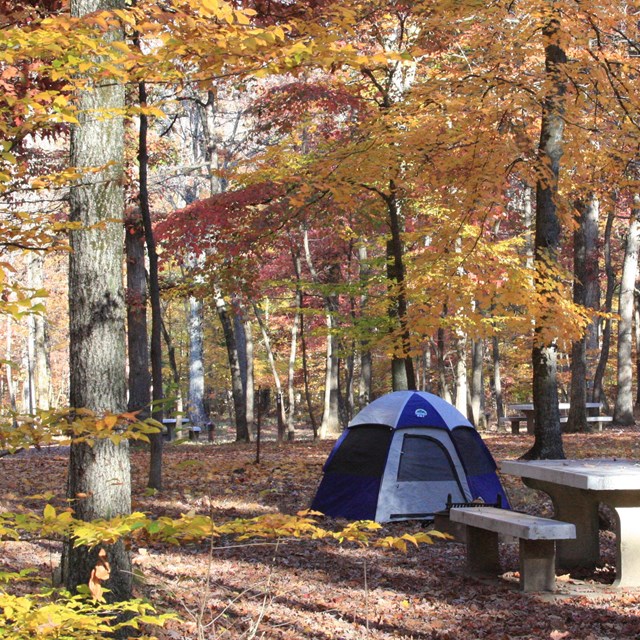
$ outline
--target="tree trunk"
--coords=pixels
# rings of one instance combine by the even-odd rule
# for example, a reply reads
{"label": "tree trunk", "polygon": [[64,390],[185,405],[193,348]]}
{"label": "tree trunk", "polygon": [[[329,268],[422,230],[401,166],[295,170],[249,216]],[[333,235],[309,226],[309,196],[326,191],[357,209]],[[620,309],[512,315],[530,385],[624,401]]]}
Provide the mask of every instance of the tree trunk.
{"label": "tree trunk", "polygon": [[287,427],[287,440],[291,441],[295,441],[296,392],[295,394],[295,377],[297,349],[299,328],[302,303],[302,295],[298,286],[295,295],[295,307],[294,316],[292,321],[287,383],[288,387],[288,407],[286,427]]}
{"label": "tree trunk", "polygon": [[[72,127],[70,162],[77,169],[103,167],[99,173],[86,173],[70,192],[70,220],[82,226],[70,232],[69,297],[70,337],[70,405],[75,408],[86,407],[98,413],[118,413],[126,410],[125,302],[122,274],[123,238],[122,220],[124,216],[124,129],[122,116],[112,115],[125,109],[124,87],[111,80],[77,94],[78,124]],[[83,443],[72,443],[70,451],[67,496],[76,516],[84,521],[130,513],[131,504],[130,467],[128,441],[116,445],[107,439],[97,441],[93,447]],[[62,573],[65,586],[74,591],[80,584],[87,584],[96,562],[99,546],[91,550],[84,546],[74,547],[72,540],[66,540],[63,551]],[[118,600],[131,597],[132,575],[130,558],[123,541],[106,547],[112,574],[104,585],[109,589],[108,598]],[[121,1],[71,0],[71,14],[77,17],[96,11],[125,7]],[[102,37],[117,40],[123,35],[113,29]]]}
{"label": "tree trunk", "polygon": [[500,364],[500,348],[498,336],[494,335],[492,339],[493,351],[492,349],[493,369],[493,389],[495,397],[497,427],[499,431],[500,419],[504,417],[504,410]]}
{"label": "tree trunk", "polygon": [[241,442],[241,441],[248,442],[250,439],[246,417],[246,413],[245,396],[238,357],[238,353],[233,325],[228,313],[226,303],[222,295],[219,291],[215,291],[216,309],[223,329],[231,375],[231,390],[234,412],[236,435],[236,441]]}
{"label": "tree trunk", "polygon": [[251,343],[251,356],[250,354],[248,330],[250,331],[250,321],[245,319],[245,314],[243,306],[239,296],[234,294],[232,297],[233,319],[233,325],[240,376],[242,384],[245,412],[246,427],[249,439],[251,439],[254,431],[253,398],[254,391],[253,386],[253,343]]}
{"label": "tree trunk", "polygon": [[7,313],[6,318],[6,340],[5,344],[6,348],[5,354],[6,362],[5,366],[6,374],[6,381],[7,391],[9,398],[9,404],[13,412],[17,412],[17,407],[15,383],[13,377],[13,368],[12,364],[13,360],[13,319],[11,315]]}
{"label": "tree trunk", "polygon": [[455,382],[455,406],[462,415],[467,416],[467,407],[468,387],[467,376],[466,353],[467,337],[465,333],[460,330],[456,331],[455,346],[456,353]]}
{"label": "tree trunk", "polygon": [[188,333],[189,339],[189,380],[188,413],[190,426],[204,427],[208,420],[204,404],[204,364],[203,327],[203,304],[201,299],[190,295],[189,302]]}
{"label": "tree trunk", "polygon": [[[152,225],[148,187],[148,116],[139,114],[139,138],[138,153],[139,175],[139,203],[143,222],[149,267],[149,295],[151,303],[151,332],[150,349],[152,388],[152,414],[155,421],[162,422],[163,416],[163,393],[161,308],[158,269],[158,258]],[[162,433],[149,434],[150,448],[150,461],[148,479],[148,488],[162,489],[162,471],[163,437]],[[146,105],[147,101],[146,83],[142,82],[138,85],[140,105]]]}
{"label": "tree trunk", "polygon": [[176,414],[176,430],[181,429],[183,406],[183,399],[180,384],[180,377],[175,352],[175,347],[172,341],[171,336],[166,327],[164,320],[161,324],[162,333],[167,349],[169,366],[172,373],[172,384],[173,388],[172,393],[175,394],[175,407],[172,402],[171,408]]}
{"label": "tree trunk", "polygon": [[299,307],[299,334],[301,350],[304,393],[308,411],[309,418],[312,428],[314,440],[318,437],[318,427],[313,408],[313,404],[309,384],[309,378],[307,354],[305,330],[304,317],[304,293],[301,287],[301,276],[302,272],[301,265],[301,259],[299,250],[292,248],[292,255],[294,271],[296,278],[296,289]]}
{"label": "tree trunk", "polygon": [[[560,21],[554,17],[544,26],[543,33],[545,40],[545,68],[548,85],[548,91],[544,101],[538,157],[538,178],[536,188],[535,258],[536,268],[536,294],[542,300],[548,293],[547,277],[557,272],[561,229],[557,211],[558,179],[563,148],[564,114],[564,98],[566,91],[566,80],[564,76],[564,66],[567,61],[566,55],[560,44],[561,38]],[[532,459],[564,459],[558,400],[557,367],[557,346],[554,340],[544,337],[544,330],[548,329],[549,320],[547,312],[543,312],[536,325],[532,353],[533,385],[533,400],[535,408],[535,441],[533,447],[523,456]]]}
{"label": "tree trunk", "polygon": [[285,436],[284,429],[286,420],[283,414],[282,389],[279,373],[277,369],[269,335],[263,316],[262,311],[255,302],[253,305],[255,314],[262,334],[268,360],[272,373],[276,389],[277,399],[281,399],[277,404],[277,412],[278,410],[277,421],[278,427],[277,438],[279,442],[283,441]]}
{"label": "tree trunk", "polygon": [[339,415],[339,359],[337,355],[337,339],[334,329],[334,316],[331,308],[326,313],[327,330],[325,384],[324,407],[322,420],[319,432],[319,438],[324,439],[337,437],[342,431]]}
{"label": "tree trunk", "polygon": [[[325,294],[323,298],[327,328],[326,359],[324,397],[323,416],[319,431],[319,438],[324,439],[338,436],[341,432],[339,413],[339,361],[337,349],[337,337],[335,329],[336,316],[339,308],[338,296],[331,294]],[[314,265],[309,244],[308,232],[306,227],[303,231],[303,244],[306,263],[315,283],[319,283],[320,279]],[[337,277],[333,274],[329,276],[328,282],[338,282]],[[331,271],[336,271],[334,266]]]}
{"label": "tree trunk", "polygon": [[452,399],[451,393],[447,381],[446,372],[445,353],[446,347],[445,330],[440,327],[437,331],[436,345],[438,381],[439,395],[448,402],[451,403]]}
{"label": "tree trunk", "polygon": [[[34,409],[48,410],[51,406],[51,371],[49,359],[49,345],[47,327],[47,320],[45,314],[33,314],[28,317],[30,322],[30,331],[29,342],[31,346],[32,383],[33,405]],[[28,273],[28,286],[36,291],[44,288],[44,255],[33,251],[28,257],[27,263]]]}
{"label": "tree trunk", "polygon": [[472,357],[471,380],[471,387],[470,391],[471,395],[471,411],[472,421],[476,428],[482,429],[486,428],[486,422],[484,412],[484,378],[483,373],[484,351],[484,341],[480,339],[472,341]]}
{"label": "tree trunk", "polygon": [[[361,409],[371,402],[372,386],[372,357],[368,340],[364,339],[360,341],[360,370],[358,390],[358,409]],[[363,244],[359,244],[358,251],[359,277],[363,291],[365,291],[371,274],[371,268],[368,262],[368,256],[367,247]],[[367,305],[368,295],[363,293],[360,299],[360,304],[361,314],[364,313]]]}
{"label": "tree trunk", "polygon": [[[317,439],[319,435],[319,430],[317,420],[315,416],[309,382],[309,375],[306,342],[304,318],[304,313],[300,312],[300,339],[302,355],[302,361],[304,388],[305,397],[309,418],[312,428],[313,434],[313,438]],[[304,298],[302,298],[303,308],[304,306]]]}
{"label": "tree trunk", "polygon": [[250,439],[253,439],[255,432],[255,394],[254,371],[254,348],[253,333],[251,321],[247,318],[244,322],[245,349],[246,355],[246,378],[245,401],[245,410],[246,414],[247,430]]}
{"label": "tree trunk", "polygon": [[402,218],[395,183],[391,180],[390,187],[390,195],[384,198],[387,206],[390,234],[390,238],[387,243],[387,276],[389,283],[390,292],[389,315],[392,321],[392,332],[394,323],[398,323],[399,342],[394,349],[392,356],[392,386],[394,390],[416,389],[415,371],[410,353],[410,339],[407,314],[408,309],[405,286],[404,248],[402,241]]}
{"label": "tree trunk", "polygon": [[635,194],[626,242],[618,305],[619,315],[617,369],[617,393],[613,415],[614,423],[626,426],[635,424],[633,412],[634,402],[632,389],[633,377],[633,365],[632,354],[633,340],[632,333],[635,287],[638,269],[638,258],[640,239],[640,195]]}
{"label": "tree trunk", "polygon": [[[603,386],[604,374],[607,366],[610,350],[612,330],[612,319],[609,317],[604,319],[602,330],[602,343],[600,355],[594,376],[593,391],[591,401],[603,403],[608,413],[608,403]],[[606,279],[605,299],[603,310],[607,313],[611,313],[615,289],[616,279],[611,257],[611,239],[615,214],[613,208],[608,214],[604,233],[603,250]]]}
{"label": "tree trunk", "polygon": [[148,418],[151,393],[151,379],[149,367],[149,353],[147,319],[147,284],[145,264],[145,243],[143,221],[138,208],[128,212],[125,222],[125,248],[127,264],[127,289],[126,293],[127,315],[128,362],[129,366],[128,387],[128,411],[141,411],[140,418]]}
{"label": "tree trunk", "polygon": [[[582,306],[594,306],[593,280],[597,282],[598,262],[597,250],[598,200],[592,195],[587,202],[577,202],[576,207],[579,213],[577,229],[574,233],[574,269],[573,302]],[[591,334],[590,344],[593,344],[593,322],[583,336],[572,343],[571,362],[570,408],[565,432],[589,432],[586,407],[587,397],[587,336]]]}

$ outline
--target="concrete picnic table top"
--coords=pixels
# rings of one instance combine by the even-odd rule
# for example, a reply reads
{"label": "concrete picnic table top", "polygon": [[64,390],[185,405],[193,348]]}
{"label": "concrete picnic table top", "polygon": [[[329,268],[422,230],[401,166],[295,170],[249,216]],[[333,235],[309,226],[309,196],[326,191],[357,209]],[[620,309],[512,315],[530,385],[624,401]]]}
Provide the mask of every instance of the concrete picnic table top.
{"label": "concrete picnic table top", "polygon": [[550,482],[576,488],[597,491],[640,490],[640,460],[616,459],[581,459],[577,460],[533,460],[529,461],[513,460],[504,460],[499,463],[500,470],[506,474]]}

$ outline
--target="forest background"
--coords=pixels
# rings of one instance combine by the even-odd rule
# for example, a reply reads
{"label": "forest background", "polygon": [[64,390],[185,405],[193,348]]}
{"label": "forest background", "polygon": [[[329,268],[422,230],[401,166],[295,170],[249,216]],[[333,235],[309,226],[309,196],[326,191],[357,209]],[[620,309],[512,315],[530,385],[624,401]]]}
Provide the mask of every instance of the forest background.
{"label": "forest background", "polygon": [[[506,400],[535,400],[537,429],[529,456],[563,457],[558,400],[571,399],[568,431],[587,431],[585,400],[603,402],[619,425],[633,425],[640,322],[635,322],[640,200],[638,189],[638,16],[632,4],[570,1],[369,3],[257,3],[236,6],[223,2],[126,3],[77,1],[68,6],[60,2],[6,3],[0,36],[2,240],[3,331],[6,348],[1,391],[7,419],[2,431],[5,451],[74,434],[67,494],[80,521],[129,512],[130,486],[123,481],[115,504],[88,507],[95,489],[75,482],[99,459],[128,474],[127,436],[151,439],[150,488],[161,489],[163,436],[153,427],[164,417],[186,415],[192,427],[229,421],[237,441],[254,439],[264,411],[271,409],[280,441],[303,435],[334,439],[357,409],[389,389],[426,388],[453,402],[479,429],[498,422]],[[100,562],[94,537],[86,537],[93,555],[67,564],[66,586],[84,584]],[[71,577],[69,567],[85,563],[84,574]],[[112,544],[109,559],[112,570],[119,564]]]}

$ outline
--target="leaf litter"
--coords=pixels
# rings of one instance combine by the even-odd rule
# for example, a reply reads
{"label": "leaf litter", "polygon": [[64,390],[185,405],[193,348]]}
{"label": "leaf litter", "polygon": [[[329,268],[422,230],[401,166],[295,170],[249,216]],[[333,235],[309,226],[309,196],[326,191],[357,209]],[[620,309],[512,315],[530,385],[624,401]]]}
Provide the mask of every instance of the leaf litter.
{"label": "leaf litter", "polygon": [[[212,545],[204,542],[177,547],[154,542],[132,549],[136,596],[147,598],[162,611],[176,611],[181,619],[153,632],[160,640],[205,639],[234,640],[256,638],[287,640],[371,639],[500,640],[548,639],[553,640],[640,639],[640,590],[616,590],[611,587],[615,574],[615,541],[609,513],[602,513],[601,561],[595,571],[559,576],[555,594],[522,594],[518,589],[518,545],[501,544],[502,576],[481,579],[465,576],[465,546],[456,542],[437,542],[432,545],[408,546],[407,551],[337,545],[318,540],[245,541],[223,538]],[[294,513],[309,506],[332,442],[300,441],[286,444],[262,443],[261,464],[255,464],[255,444],[187,443],[164,448],[164,489],[158,493],[145,490],[149,454],[140,445],[132,448],[133,508],[160,516],[194,512],[212,516],[217,521],[275,513]],[[42,509],[42,495],[58,490],[53,506],[62,506],[68,452],[63,447],[0,458],[0,510]],[[565,435],[566,457],[615,457],[640,458],[638,429],[625,429],[586,435]],[[35,541],[3,542],[0,570],[5,571],[35,567],[41,576],[50,580],[59,561],[59,542]],[[514,508],[549,516],[553,514],[548,498],[525,487],[517,478],[502,478]],[[484,437],[496,460],[521,456],[531,445],[530,437],[489,433]],[[382,535],[424,532],[423,522],[384,524]],[[322,521],[323,527],[342,524]]]}

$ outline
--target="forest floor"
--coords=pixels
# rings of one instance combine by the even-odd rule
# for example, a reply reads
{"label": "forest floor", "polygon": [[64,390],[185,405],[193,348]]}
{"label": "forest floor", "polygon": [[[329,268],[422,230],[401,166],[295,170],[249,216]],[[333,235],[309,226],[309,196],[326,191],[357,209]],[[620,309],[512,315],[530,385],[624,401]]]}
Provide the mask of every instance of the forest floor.
{"label": "forest floor", "polygon": [[[439,542],[402,552],[306,540],[252,543],[227,540],[218,547],[203,543],[178,547],[160,544],[132,548],[137,595],[148,599],[161,611],[175,611],[182,619],[154,632],[161,640],[202,639],[236,640],[254,638],[287,640],[408,639],[467,640],[477,639],[640,640],[640,590],[615,590],[610,586],[614,579],[615,545],[610,525],[601,532],[601,562],[594,572],[558,577],[558,590],[552,594],[522,594],[518,589],[518,545],[501,544],[501,559],[505,573],[494,579],[477,579],[465,576],[465,546],[455,542]],[[308,507],[321,476],[321,468],[333,443],[302,440],[290,444],[262,443],[260,464],[255,464],[256,444],[198,442],[167,445],[164,455],[164,490],[151,496],[145,489],[149,454],[142,448],[132,450],[134,509],[154,514],[175,516],[192,511],[212,515],[216,522],[274,512],[293,514]],[[67,461],[65,449],[55,448],[34,454],[0,458],[0,510],[14,510],[32,505],[27,496],[53,490],[63,496]],[[608,429],[600,433],[564,436],[566,457],[615,457],[640,459],[640,429]],[[49,542],[2,542],[0,571],[36,566],[43,575],[51,575],[59,559],[59,545]],[[502,478],[513,507],[550,517],[550,502],[541,494],[526,488],[517,478]],[[519,457],[532,445],[531,436],[488,433],[483,436],[496,460]],[[408,522],[383,526],[387,536],[424,530],[422,523]],[[323,527],[340,527],[340,523],[322,522]],[[227,440],[223,432],[216,437]]]}

